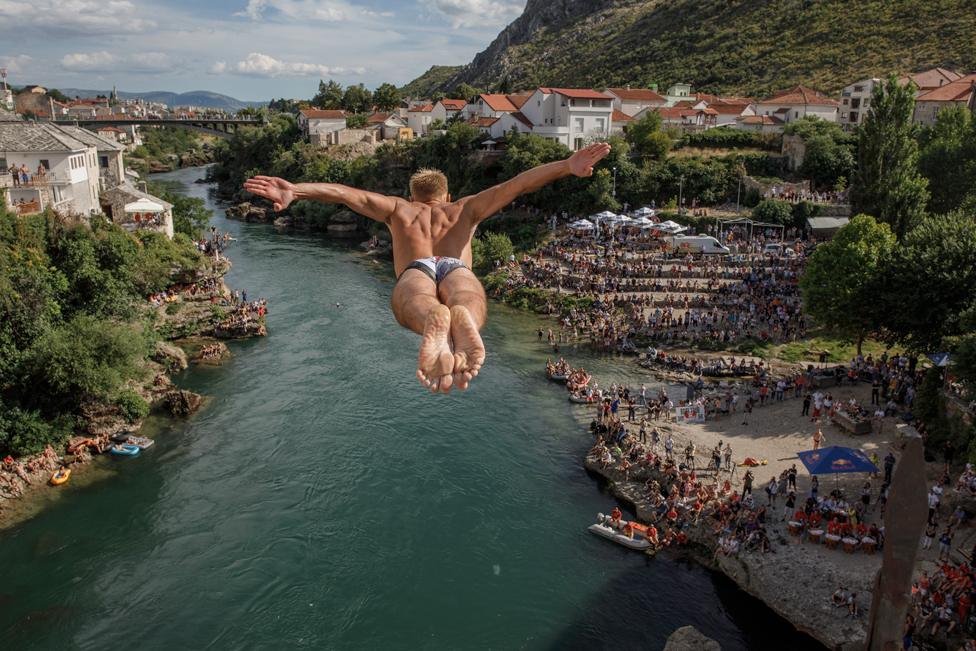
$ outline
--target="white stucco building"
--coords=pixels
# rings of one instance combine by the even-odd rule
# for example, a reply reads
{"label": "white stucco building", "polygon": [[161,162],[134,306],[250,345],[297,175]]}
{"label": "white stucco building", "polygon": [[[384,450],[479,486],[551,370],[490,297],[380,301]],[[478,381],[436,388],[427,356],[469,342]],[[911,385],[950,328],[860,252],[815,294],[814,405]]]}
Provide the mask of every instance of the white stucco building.
{"label": "white stucco building", "polygon": [[760,116],[768,116],[776,118],[785,124],[797,119],[808,116],[812,116],[831,122],[837,122],[838,118],[840,102],[817,91],[800,85],[778,93],[768,98],[757,101],[753,108],[755,115]]}
{"label": "white stucco building", "polygon": [[561,142],[572,150],[579,150],[591,141],[608,137],[612,126],[613,104],[612,97],[594,90],[586,89],[568,89],[543,87],[536,90],[521,107],[520,113],[532,124],[532,134]]}
{"label": "white stucco building", "polygon": [[839,112],[839,123],[845,128],[852,128],[861,124],[870,108],[871,98],[875,88],[884,83],[878,78],[870,78],[858,81],[845,87],[841,93]]}
{"label": "white stucco building", "polygon": [[667,104],[667,100],[655,91],[650,89],[624,87],[626,88],[607,88],[604,93],[612,97],[613,108],[628,116],[633,117],[645,109],[662,107]]}
{"label": "white stucco building", "polygon": [[339,144],[339,133],[346,128],[346,112],[341,110],[304,109],[299,112],[298,123],[306,140],[316,145],[325,146]]}

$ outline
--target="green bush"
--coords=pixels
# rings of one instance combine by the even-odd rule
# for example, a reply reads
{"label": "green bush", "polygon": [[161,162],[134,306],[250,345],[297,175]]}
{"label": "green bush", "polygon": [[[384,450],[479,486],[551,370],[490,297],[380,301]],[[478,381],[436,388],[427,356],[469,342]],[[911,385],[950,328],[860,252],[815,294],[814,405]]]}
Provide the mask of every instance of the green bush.
{"label": "green bush", "polygon": [[116,404],[123,415],[130,424],[145,418],[149,414],[150,408],[146,400],[142,398],[139,394],[131,390],[125,390],[120,392],[116,400]]}
{"label": "green bush", "polygon": [[176,315],[181,311],[182,307],[182,303],[178,302],[173,302],[175,303],[170,303],[166,305],[165,311],[167,315]]}
{"label": "green bush", "polygon": [[793,225],[793,208],[791,203],[784,201],[772,199],[767,199],[760,202],[752,211],[752,219],[759,222],[776,224],[780,224],[788,227]]}
{"label": "green bush", "polygon": [[685,134],[680,141],[680,146],[684,147],[717,148],[755,148],[775,150],[780,149],[780,136],[773,134],[765,134],[743,130],[727,126],[713,128],[698,132]]}

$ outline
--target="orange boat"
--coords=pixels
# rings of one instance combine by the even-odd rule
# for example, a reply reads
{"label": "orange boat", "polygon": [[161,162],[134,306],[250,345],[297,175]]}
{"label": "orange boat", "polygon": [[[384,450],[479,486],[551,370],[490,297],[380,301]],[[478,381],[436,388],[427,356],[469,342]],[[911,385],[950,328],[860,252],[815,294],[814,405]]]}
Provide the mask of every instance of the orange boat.
{"label": "orange boat", "polygon": [[50,478],[50,483],[55,486],[64,484],[69,480],[71,473],[71,469],[61,468]]}

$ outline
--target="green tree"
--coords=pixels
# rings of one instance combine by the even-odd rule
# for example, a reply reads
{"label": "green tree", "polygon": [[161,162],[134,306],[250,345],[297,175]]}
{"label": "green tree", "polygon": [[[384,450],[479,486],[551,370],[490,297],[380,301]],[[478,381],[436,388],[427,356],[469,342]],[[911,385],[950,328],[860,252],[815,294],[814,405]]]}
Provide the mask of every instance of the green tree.
{"label": "green tree", "polygon": [[794,216],[793,207],[791,203],[784,201],[772,199],[764,199],[752,211],[752,219],[759,222],[777,224],[781,224],[785,226],[792,226],[794,222]]}
{"label": "green tree", "polygon": [[626,139],[631,145],[636,153],[645,159],[660,160],[664,158],[671,147],[671,139],[662,129],[662,120],[660,114],[655,111],[647,111],[640,119],[631,122],[626,129]]}
{"label": "green tree", "polygon": [[920,135],[921,150],[918,167],[928,181],[931,194],[927,209],[933,213],[946,213],[959,208],[976,194],[976,123],[969,108],[959,106],[943,109],[937,116],[936,122],[932,127],[924,128]]}
{"label": "green tree", "polygon": [[878,308],[877,291],[884,286],[882,275],[892,255],[896,240],[889,226],[865,215],[858,215],[836,233],[831,241],[818,247],[811,257],[800,281],[805,310],[820,324],[839,335],[857,343],[859,354],[864,339],[881,328],[881,313]]}
{"label": "green tree", "polygon": [[928,199],[926,179],[918,172],[919,149],[913,120],[914,108],[914,89],[912,85],[901,86],[892,76],[885,84],[876,86],[871,101],[871,107],[859,132],[857,169],[852,187],[852,203],[856,212],[872,215],[891,226],[896,236],[901,239],[922,219]]}
{"label": "green tree", "polygon": [[952,373],[965,384],[970,395],[976,395],[976,304],[973,304],[960,314],[960,328],[961,334],[947,337],[945,342],[952,355]]}
{"label": "green tree", "polygon": [[478,260],[474,260],[477,271],[482,274],[489,272],[497,262],[505,264],[514,253],[513,244],[507,235],[499,233],[487,232],[478,238]]}
{"label": "green tree", "polygon": [[945,215],[926,218],[902,240],[891,261],[883,294],[886,304],[886,326],[890,340],[900,342],[910,349],[922,352],[934,352],[942,347],[944,338],[962,334],[962,314],[976,302],[976,267],[973,263],[973,253],[976,249],[976,222],[970,214],[956,212]]}
{"label": "green tree", "polygon": [[362,85],[353,85],[346,88],[342,101],[342,108],[349,112],[356,113],[364,113],[370,110],[372,106],[372,93]]}
{"label": "green tree", "polygon": [[193,239],[199,239],[212,216],[212,211],[206,208],[206,204],[203,199],[187,196],[181,193],[174,191],[159,183],[152,183],[149,189],[150,193],[173,205],[172,211],[174,224],[174,232],[182,233]]}
{"label": "green tree", "polygon": [[452,95],[459,99],[463,99],[468,102],[475,101],[482,91],[466,83],[463,82],[452,90]]}
{"label": "green tree", "polygon": [[384,83],[377,87],[373,94],[373,102],[378,110],[383,111],[392,111],[398,107],[401,101],[402,97],[398,88],[389,83]]}
{"label": "green tree", "polygon": [[326,83],[320,80],[319,85],[318,92],[312,99],[313,106],[323,109],[339,109],[343,107],[344,95],[344,91],[342,85],[332,80]]}
{"label": "green tree", "polygon": [[822,135],[816,135],[805,141],[806,149],[803,162],[799,170],[800,174],[805,178],[810,179],[815,187],[824,189],[835,187],[839,179],[845,179],[851,175],[855,165],[854,153],[850,147],[840,143],[828,136]]}

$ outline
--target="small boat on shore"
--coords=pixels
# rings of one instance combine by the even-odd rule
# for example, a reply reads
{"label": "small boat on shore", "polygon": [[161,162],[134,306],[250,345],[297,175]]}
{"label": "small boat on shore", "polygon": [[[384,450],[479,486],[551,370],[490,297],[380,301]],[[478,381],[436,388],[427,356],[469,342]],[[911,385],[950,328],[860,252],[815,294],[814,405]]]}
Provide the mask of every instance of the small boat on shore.
{"label": "small boat on shore", "polygon": [[590,404],[596,401],[595,397],[587,397],[574,394],[570,394],[568,397],[569,401],[576,404]]}
{"label": "small boat on shore", "polygon": [[[601,537],[633,550],[642,552],[650,548],[651,544],[643,535],[647,532],[647,528],[635,522],[620,523],[620,530],[615,527],[610,517],[599,513],[596,517],[597,522],[586,528]],[[629,528],[634,534],[639,533],[643,537],[629,536],[622,531]]]}
{"label": "small boat on shore", "polygon": [[130,436],[125,443],[136,446],[142,450],[144,450],[150,447],[154,444],[154,440],[146,437]]}
{"label": "small boat on shore", "polygon": [[595,534],[631,549],[639,551],[645,551],[650,547],[650,543],[646,539],[640,538],[632,538],[609,526],[599,523],[595,523],[588,527],[589,531]]}
{"label": "small boat on shore", "polygon": [[138,455],[141,449],[136,445],[125,443],[113,446],[110,450],[112,454],[120,456],[128,456],[133,457]]}
{"label": "small boat on shore", "polygon": [[133,432],[129,431],[122,431],[114,434],[109,437],[112,442],[116,443],[127,443]]}
{"label": "small boat on shore", "polygon": [[552,373],[547,375],[548,379],[551,381],[562,383],[566,382],[568,378],[567,374],[559,373]]}
{"label": "small boat on shore", "polygon": [[69,479],[71,474],[71,470],[66,468],[62,468],[55,472],[53,476],[51,477],[50,482],[52,485],[57,486],[65,484]]}

